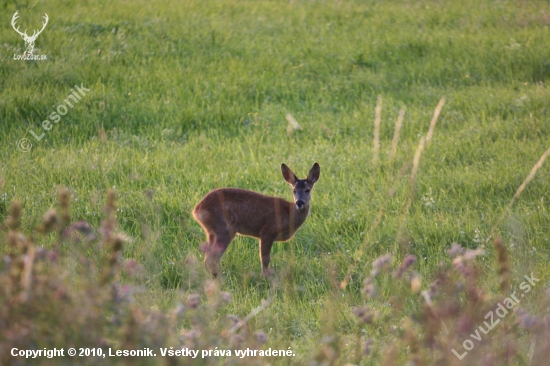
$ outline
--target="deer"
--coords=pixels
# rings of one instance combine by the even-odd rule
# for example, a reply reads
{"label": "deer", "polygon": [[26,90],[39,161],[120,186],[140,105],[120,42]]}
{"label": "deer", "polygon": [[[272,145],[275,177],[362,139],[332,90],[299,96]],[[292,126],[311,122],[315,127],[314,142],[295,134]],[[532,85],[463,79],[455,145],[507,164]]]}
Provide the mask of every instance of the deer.
{"label": "deer", "polygon": [[264,195],[253,191],[237,188],[220,188],[211,191],[193,208],[192,215],[205,231],[207,242],[200,246],[205,253],[204,263],[207,270],[215,279],[218,275],[218,265],[221,257],[237,234],[259,239],[260,258],[262,267],[262,274],[267,277],[273,273],[269,268],[271,248],[274,242],[282,242],[290,240],[305,221],[308,216],[310,208],[311,192],[320,175],[320,165],[315,161],[306,179],[299,179],[286,164],[281,164],[281,171],[284,179],[293,189],[294,202],[289,202],[282,198]]}
{"label": "deer", "polygon": [[18,11],[16,11],[12,18],[11,24],[13,28],[17,33],[21,35],[22,39],[26,42],[26,49],[23,55],[32,55],[34,50],[34,46],[36,39],[40,33],[44,30],[47,24],[49,19],[47,14],[45,13],[44,17],[45,21],[41,30],[34,30],[32,36],[28,36],[26,32],[19,31],[19,27],[16,27],[16,20],[19,18]]}

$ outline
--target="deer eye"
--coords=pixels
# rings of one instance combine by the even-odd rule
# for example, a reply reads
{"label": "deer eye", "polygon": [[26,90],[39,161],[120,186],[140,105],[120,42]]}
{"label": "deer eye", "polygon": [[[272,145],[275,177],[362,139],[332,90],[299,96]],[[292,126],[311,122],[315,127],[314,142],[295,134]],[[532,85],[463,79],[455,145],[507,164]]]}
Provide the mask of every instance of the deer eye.
{"label": "deer eye", "polygon": [[296,190],[293,190],[294,195],[296,192]]}
{"label": "deer eye", "polygon": [[310,189],[306,189],[305,192],[308,193],[310,192]]}

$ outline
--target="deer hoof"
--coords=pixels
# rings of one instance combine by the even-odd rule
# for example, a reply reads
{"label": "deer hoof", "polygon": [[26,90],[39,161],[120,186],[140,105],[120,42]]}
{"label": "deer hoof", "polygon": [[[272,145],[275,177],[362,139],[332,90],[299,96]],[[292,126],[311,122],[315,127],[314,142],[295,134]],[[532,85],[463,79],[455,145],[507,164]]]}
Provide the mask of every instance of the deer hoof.
{"label": "deer hoof", "polygon": [[272,277],[275,273],[275,271],[271,268],[264,268],[262,271],[262,276],[267,277]]}

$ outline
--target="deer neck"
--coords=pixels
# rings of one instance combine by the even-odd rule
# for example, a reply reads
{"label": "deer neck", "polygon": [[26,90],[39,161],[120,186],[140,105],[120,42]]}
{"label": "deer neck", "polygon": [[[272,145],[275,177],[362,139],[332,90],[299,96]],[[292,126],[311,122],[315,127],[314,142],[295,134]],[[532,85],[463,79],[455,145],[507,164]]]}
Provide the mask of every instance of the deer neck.
{"label": "deer neck", "polygon": [[309,203],[305,204],[303,208],[301,209],[298,208],[295,203],[292,203],[292,207],[290,211],[290,222],[293,227],[294,231],[298,229],[305,221],[309,213],[310,207]]}

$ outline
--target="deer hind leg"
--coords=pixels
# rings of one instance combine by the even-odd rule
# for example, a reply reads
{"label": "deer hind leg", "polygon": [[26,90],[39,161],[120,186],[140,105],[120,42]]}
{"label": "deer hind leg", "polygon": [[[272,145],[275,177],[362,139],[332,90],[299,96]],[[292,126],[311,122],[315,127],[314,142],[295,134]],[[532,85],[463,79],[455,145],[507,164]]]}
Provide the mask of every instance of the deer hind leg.
{"label": "deer hind leg", "polygon": [[219,272],[218,265],[221,257],[235,236],[235,233],[231,232],[226,229],[220,231],[208,233],[209,243],[205,251],[205,257],[204,261],[206,269],[211,273],[213,277],[217,277]]}
{"label": "deer hind leg", "polygon": [[204,253],[208,253],[210,249],[213,245],[215,241],[215,236],[213,233],[209,233],[205,228],[206,238],[207,236],[207,241],[203,243],[200,247],[200,250],[204,252]]}

